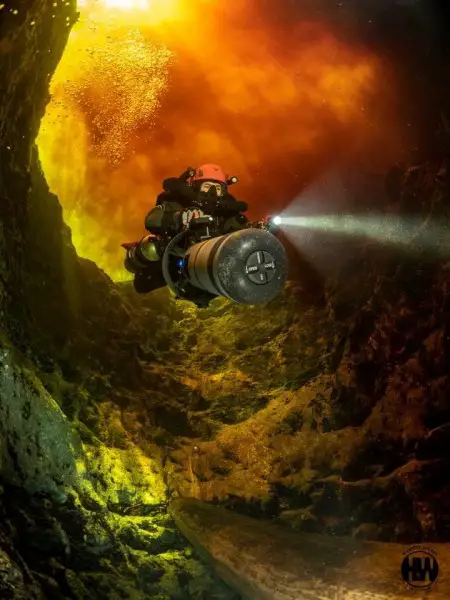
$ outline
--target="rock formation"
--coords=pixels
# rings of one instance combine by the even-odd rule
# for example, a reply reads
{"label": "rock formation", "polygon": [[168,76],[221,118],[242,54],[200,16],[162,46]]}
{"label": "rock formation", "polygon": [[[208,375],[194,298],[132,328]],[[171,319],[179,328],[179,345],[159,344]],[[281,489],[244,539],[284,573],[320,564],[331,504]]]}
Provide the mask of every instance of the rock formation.
{"label": "rock formation", "polygon": [[[191,499],[177,499],[172,503],[171,510],[179,527],[212,564],[220,575],[234,587],[241,590],[248,600],[338,600],[342,598],[350,600],[398,600],[410,598],[412,593],[421,598],[426,598],[430,590],[413,589],[405,584],[399,572],[405,558],[405,548],[401,545],[353,540],[348,538],[289,532],[270,523],[260,521],[255,523],[253,519]],[[450,595],[449,581],[444,578],[436,581],[432,591],[433,597],[444,600]],[[448,544],[441,544],[432,548],[442,565],[448,564],[450,557]]]}
{"label": "rock formation", "polygon": [[401,543],[448,542],[450,537],[449,422],[449,340],[450,256],[445,235],[430,248],[424,243],[433,232],[432,223],[449,221],[450,164],[444,160],[391,171],[385,182],[385,214],[419,218],[419,225],[408,247],[400,249],[364,240],[330,240],[330,254],[337,257],[325,275],[325,300],[320,302],[299,283],[290,283],[282,296],[265,307],[243,308],[218,300],[205,312],[171,302],[165,292],[138,299],[127,284],[115,285],[96,265],[77,256],[57,198],[48,191],[34,143],[48,97],[48,85],[76,15],[74,1],[27,0],[0,10],[0,80],[1,84],[0,211],[0,458],[2,485],[0,499],[0,598],[27,600],[47,598],[127,598],[239,600],[239,585],[234,591],[213,574],[176,527],[166,505],[177,494],[210,501],[260,519],[270,519],[289,530]]}

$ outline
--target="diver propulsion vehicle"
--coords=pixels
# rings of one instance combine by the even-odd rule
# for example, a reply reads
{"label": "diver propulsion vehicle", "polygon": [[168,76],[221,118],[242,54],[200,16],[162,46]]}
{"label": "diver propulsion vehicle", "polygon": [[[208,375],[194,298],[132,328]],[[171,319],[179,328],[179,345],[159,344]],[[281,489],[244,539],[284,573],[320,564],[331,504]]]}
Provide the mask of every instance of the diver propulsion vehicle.
{"label": "diver propulsion vehicle", "polygon": [[[286,252],[282,244],[274,234],[274,219],[263,220],[232,232],[221,234],[216,218],[208,215],[201,215],[191,219],[187,227],[166,241],[153,238],[158,256],[145,257],[140,241],[122,245],[127,251],[124,267],[135,274],[134,288],[141,293],[166,286],[173,292],[176,298],[188,300],[200,307],[207,307],[213,298],[224,297],[239,304],[250,305],[257,305],[271,300],[279,294],[286,280],[288,265]],[[148,289],[144,282],[148,281]]]}

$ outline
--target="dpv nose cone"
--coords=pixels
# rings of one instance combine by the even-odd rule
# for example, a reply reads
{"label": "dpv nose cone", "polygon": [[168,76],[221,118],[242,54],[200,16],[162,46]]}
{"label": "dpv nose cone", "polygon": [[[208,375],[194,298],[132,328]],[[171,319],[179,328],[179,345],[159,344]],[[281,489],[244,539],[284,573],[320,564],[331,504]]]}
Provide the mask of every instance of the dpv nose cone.
{"label": "dpv nose cone", "polygon": [[260,285],[268,284],[276,275],[276,265],[274,257],[268,251],[255,251],[247,259],[245,268],[245,272],[249,280],[254,283]]}

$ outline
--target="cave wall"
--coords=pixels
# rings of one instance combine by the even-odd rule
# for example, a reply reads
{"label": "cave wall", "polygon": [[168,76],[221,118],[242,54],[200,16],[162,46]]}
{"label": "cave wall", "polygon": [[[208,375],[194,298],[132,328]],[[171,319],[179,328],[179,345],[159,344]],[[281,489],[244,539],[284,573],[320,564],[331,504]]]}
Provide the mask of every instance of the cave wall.
{"label": "cave wall", "polygon": [[[2,384],[1,409],[5,417],[2,421],[4,437],[4,464],[14,463],[28,451],[18,432],[31,439],[36,428],[47,442],[52,435],[55,442],[54,451],[46,460],[55,462],[54,473],[58,464],[58,443],[67,441],[67,453],[72,442],[58,430],[61,410],[75,421],[79,411],[87,413],[94,398],[106,394],[114,384],[126,379],[128,389],[138,384],[140,368],[137,353],[139,334],[132,321],[132,316],[109,278],[91,262],[78,257],[72,244],[70,230],[64,223],[62,209],[57,197],[50,192],[41,169],[35,141],[48,100],[50,79],[62,55],[71,27],[77,18],[76,3],[72,1],[58,3],[37,0],[32,2],[11,2],[1,10],[0,33],[0,76],[2,96],[1,112],[0,185],[1,209],[0,263],[1,275],[0,317],[2,354]],[[17,418],[28,414],[29,409],[18,410],[20,406],[33,406],[32,397],[42,400],[42,406],[50,406],[46,393],[54,404],[52,411],[34,409],[42,419]],[[20,483],[27,479],[26,471],[35,480],[33,461],[25,461]],[[34,442],[35,451],[40,452],[39,443]]]}
{"label": "cave wall", "polygon": [[146,335],[133,308],[111,281],[93,262],[78,258],[57,197],[50,192],[41,169],[35,139],[49,96],[49,83],[77,16],[75,0],[11,0],[0,8],[0,367],[0,597],[16,600],[124,598],[199,599],[237,600],[237,595],[210,574],[178,531],[166,509],[167,494],[159,449],[148,444],[144,450],[134,445],[122,425],[120,406],[141,384]]}
{"label": "cave wall", "polygon": [[120,377],[121,371],[132,383],[139,375],[136,350],[139,335],[125,306],[108,277],[89,261],[79,259],[72,244],[70,229],[64,224],[62,208],[56,196],[50,192],[41,169],[35,140],[49,97],[49,86],[52,75],[61,57],[72,26],[77,19],[76,4],[73,0],[57,3],[46,0],[25,2],[17,0],[1,10],[0,88],[2,95],[1,113],[0,182],[1,214],[0,261],[1,277],[0,323],[10,341],[44,370],[62,369],[66,377],[80,379],[82,371],[88,368],[112,373]]}
{"label": "cave wall", "polygon": [[[1,161],[2,235],[1,243],[2,287],[2,324],[15,341],[23,344],[38,332],[43,335],[53,313],[54,317],[48,336],[53,330],[61,338],[68,334],[69,302],[64,287],[63,261],[62,249],[70,244],[70,234],[63,228],[61,207],[55,198],[43,187],[34,143],[49,96],[50,79],[62,55],[72,24],[76,17],[74,1],[54,7],[52,1],[35,1],[29,2],[11,2],[1,11],[0,33],[2,42],[0,70],[2,98],[1,118],[2,126]],[[53,277],[48,283],[36,272],[36,265],[47,263]],[[34,286],[30,280],[34,275],[39,284]],[[47,287],[47,298],[43,298],[43,287]],[[68,267],[74,269],[74,257]],[[43,220],[48,223],[42,231]],[[35,268],[28,273],[28,267]]]}

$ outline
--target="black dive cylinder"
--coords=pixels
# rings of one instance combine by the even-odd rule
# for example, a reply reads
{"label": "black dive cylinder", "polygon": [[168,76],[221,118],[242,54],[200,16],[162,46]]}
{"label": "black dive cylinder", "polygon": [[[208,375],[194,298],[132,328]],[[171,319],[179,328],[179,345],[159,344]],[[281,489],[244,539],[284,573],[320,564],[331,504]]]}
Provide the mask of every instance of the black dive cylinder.
{"label": "black dive cylinder", "polygon": [[249,228],[218,237],[209,239],[191,246],[185,256],[186,273],[192,285],[217,296],[223,296],[237,303],[251,305],[264,303],[274,298],[280,291],[286,279],[288,263],[284,247],[275,236],[264,230]]}

